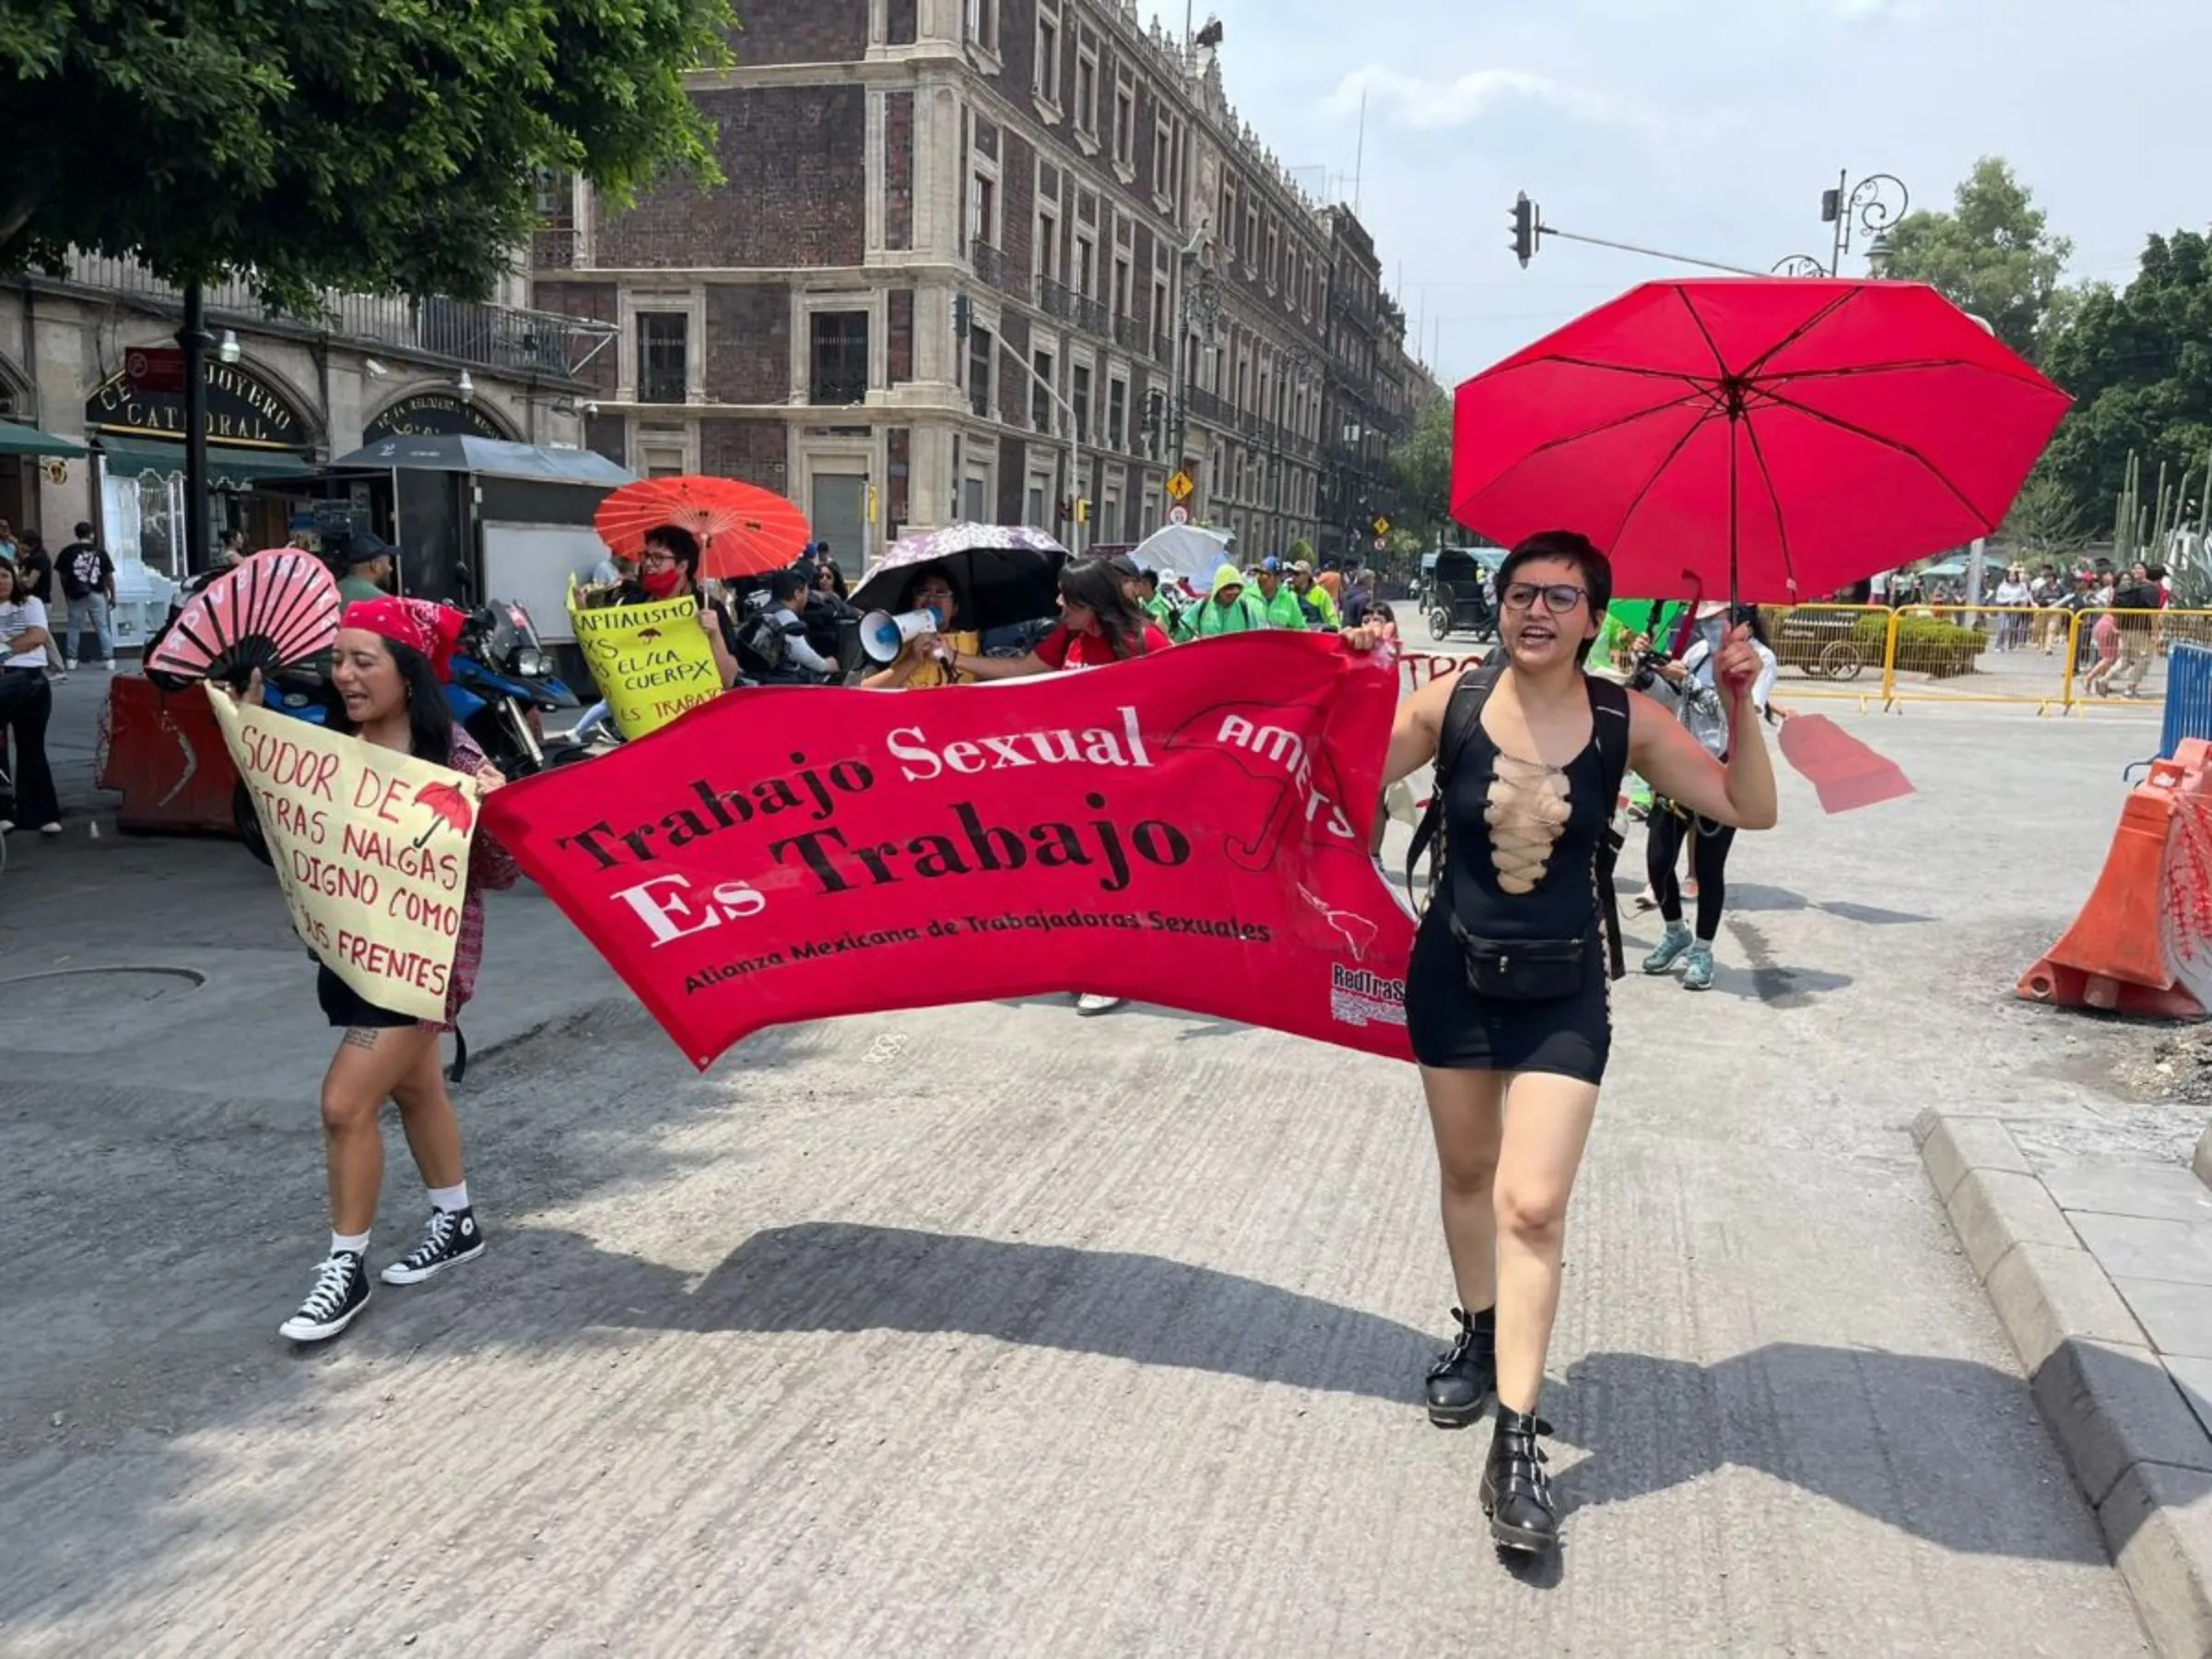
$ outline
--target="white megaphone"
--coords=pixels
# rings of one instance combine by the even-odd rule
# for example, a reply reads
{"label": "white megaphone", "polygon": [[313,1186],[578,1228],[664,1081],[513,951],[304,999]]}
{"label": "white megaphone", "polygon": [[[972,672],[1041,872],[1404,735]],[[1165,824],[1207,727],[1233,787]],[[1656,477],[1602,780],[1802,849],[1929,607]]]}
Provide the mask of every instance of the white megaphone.
{"label": "white megaphone", "polygon": [[935,610],[925,607],[896,615],[881,610],[869,613],[861,620],[861,639],[864,651],[871,660],[885,664],[894,660],[908,641],[924,633],[937,630],[943,625]]}

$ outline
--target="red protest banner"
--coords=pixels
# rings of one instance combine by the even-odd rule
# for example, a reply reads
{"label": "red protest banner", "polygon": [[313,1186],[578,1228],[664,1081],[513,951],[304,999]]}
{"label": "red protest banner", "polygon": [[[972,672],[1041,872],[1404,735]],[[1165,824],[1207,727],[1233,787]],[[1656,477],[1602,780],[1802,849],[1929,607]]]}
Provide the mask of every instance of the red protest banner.
{"label": "red protest banner", "polygon": [[1394,662],[1355,655],[1326,636],[1284,632],[1237,637],[1103,668],[997,685],[895,692],[771,688],[726,695],[609,756],[513,783],[488,798],[486,823],[600,950],[698,1067],[760,1027],[823,1017],[1078,990],[1139,999],[1407,1059],[1403,991],[1414,925],[1367,853],[1396,688]]}

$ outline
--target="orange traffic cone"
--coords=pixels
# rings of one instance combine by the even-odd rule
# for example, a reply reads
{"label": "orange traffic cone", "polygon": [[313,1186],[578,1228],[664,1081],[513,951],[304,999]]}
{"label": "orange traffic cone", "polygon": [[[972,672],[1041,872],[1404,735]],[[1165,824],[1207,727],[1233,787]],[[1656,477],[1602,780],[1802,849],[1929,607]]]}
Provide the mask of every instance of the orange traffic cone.
{"label": "orange traffic cone", "polygon": [[2130,792],[2099,881],[2069,931],[2018,982],[2016,993],[2026,1000],[2157,1018],[2193,1020],[2206,1018],[2207,1009],[2175,973],[2165,923],[2169,911],[2199,923],[2212,916],[2212,861],[2203,856],[2197,823],[2212,806],[2212,778],[2206,777],[2207,745],[2192,739],[2173,759],[2155,762],[2148,779]]}

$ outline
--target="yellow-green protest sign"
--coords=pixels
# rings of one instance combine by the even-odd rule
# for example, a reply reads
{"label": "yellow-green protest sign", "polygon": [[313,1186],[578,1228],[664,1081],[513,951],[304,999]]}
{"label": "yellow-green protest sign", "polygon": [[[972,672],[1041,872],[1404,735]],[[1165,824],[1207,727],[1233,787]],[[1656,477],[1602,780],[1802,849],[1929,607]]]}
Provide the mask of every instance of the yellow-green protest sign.
{"label": "yellow-green protest sign", "polygon": [[687,596],[634,606],[580,607],[571,590],[571,613],[578,644],[624,738],[637,739],[661,728],[689,709],[712,700],[724,688],[696,599]]}
{"label": "yellow-green protest sign", "polygon": [[318,959],[369,1004],[399,1013],[441,1022],[461,923],[471,843],[483,791],[477,781],[458,772],[233,699],[211,685],[207,694],[238,771],[251,794],[296,931]]}

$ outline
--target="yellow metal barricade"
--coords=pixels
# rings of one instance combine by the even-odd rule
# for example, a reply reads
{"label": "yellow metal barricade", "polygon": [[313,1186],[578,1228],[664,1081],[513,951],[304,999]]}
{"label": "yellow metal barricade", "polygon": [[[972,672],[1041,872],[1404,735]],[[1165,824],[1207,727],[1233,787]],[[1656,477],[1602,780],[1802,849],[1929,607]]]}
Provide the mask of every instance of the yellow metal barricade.
{"label": "yellow metal barricade", "polygon": [[1766,637],[1778,660],[1775,696],[1786,701],[1805,698],[1853,699],[1866,706],[1881,701],[1891,613],[1883,606],[1824,604],[1760,606]]}
{"label": "yellow metal barricade", "polygon": [[2085,611],[2077,618],[2072,639],[2076,669],[2074,706],[2087,710],[2160,711],[2165,698],[2169,648],[2177,644],[2212,645],[2212,611],[2200,609],[2136,610]]}
{"label": "yellow metal barricade", "polygon": [[2070,618],[2028,606],[1909,606],[1895,614],[1885,655],[1884,697],[1886,702],[1971,702],[2032,705],[2042,712],[2065,710],[2073,700],[2074,656],[2065,648],[2070,632],[2054,625]]}

